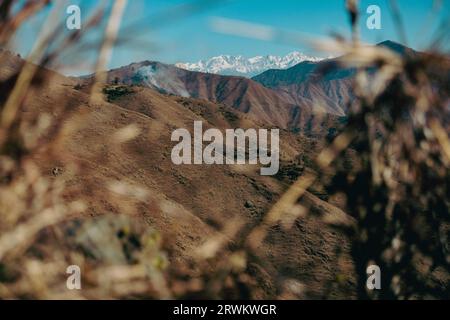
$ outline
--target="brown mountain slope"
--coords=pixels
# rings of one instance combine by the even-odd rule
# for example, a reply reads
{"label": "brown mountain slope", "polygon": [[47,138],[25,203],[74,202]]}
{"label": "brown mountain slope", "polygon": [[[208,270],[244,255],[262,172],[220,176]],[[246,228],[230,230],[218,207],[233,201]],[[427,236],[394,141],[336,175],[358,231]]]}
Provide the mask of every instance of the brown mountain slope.
{"label": "brown mountain slope", "polygon": [[[167,96],[147,88],[130,87],[120,95],[109,96],[110,103],[90,104],[88,96],[68,79],[45,70],[40,71],[51,79],[28,93],[22,113],[28,117],[35,118],[45,114],[57,118],[67,110],[61,121],[77,124],[59,136],[51,150],[40,150],[34,157],[34,162],[46,173],[67,186],[66,199],[82,199],[88,206],[85,220],[97,215],[127,213],[161,232],[165,241],[170,263],[183,266],[190,278],[196,276],[195,251],[211,237],[221,233],[231,220],[250,227],[259,222],[287,186],[273,177],[261,177],[255,167],[190,165],[176,166],[170,161],[170,151],[174,144],[170,140],[171,132],[176,128],[186,128],[192,130],[194,119],[203,121],[205,127],[231,128],[259,127],[251,118],[226,106],[193,99]],[[333,285],[327,293],[332,297],[351,297],[353,281],[352,268],[347,255],[344,260],[338,259],[337,248],[347,251],[349,246],[345,238],[334,231],[326,224],[314,218],[301,218],[288,232],[278,226],[270,230],[269,238],[262,246],[259,254],[265,264],[252,266],[261,286],[255,298],[271,297],[279,281],[291,279],[302,283],[306,287],[298,296],[309,298],[320,298],[323,294],[323,288],[340,276],[346,279],[344,283]],[[281,140],[282,155],[286,160],[306,151],[297,137],[283,130]],[[339,209],[330,205],[325,208],[323,201],[309,194],[304,205],[333,214],[344,215]],[[115,143],[120,139],[117,132],[129,127],[140,132],[136,137],[122,144]],[[130,194],[122,190],[123,184],[135,191]],[[149,197],[144,201],[140,200],[141,193]],[[126,211],[129,206],[138,209]],[[5,74],[0,68],[0,76]]]}
{"label": "brown mountain slope", "polygon": [[251,79],[275,91],[284,97],[285,100],[295,104],[300,103],[307,104],[312,108],[321,110],[322,112],[340,117],[345,116],[346,112],[346,106],[352,97],[352,83],[354,74],[353,70],[342,69],[335,59],[332,59],[319,62],[303,62],[286,70],[269,70]]}
{"label": "brown mountain slope", "polygon": [[[288,96],[281,94],[254,81],[243,77],[225,76],[184,70],[157,62],[145,61],[109,71],[107,77],[110,84],[122,84],[143,86],[152,88],[164,93],[207,100],[214,103],[221,103],[247,114],[255,120],[270,126],[276,126],[282,128],[302,128],[316,113],[313,104],[307,99],[299,98],[295,100]],[[319,128],[324,127],[324,123],[319,123],[313,126]],[[300,109],[303,117],[297,117]],[[323,110],[317,110],[318,114],[324,114]]]}
{"label": "brown mountain slope", "polygon": [[108,72],[108,78],[110,83],[118,82],[128,84],[146,85],[157,90],[168,93],[182,96],[203,99],[216,103],[222,103],[228,106],[249,114],[255,119],[270,124],[281,127],[286,127],[291,113],[294,106],[280,97],[273,91],[257,83],[246,78],[240,77],[225,76],[196,72],[192,72],[156,62],[151,62],[148,61],[135,64]]}
{"label": "brown mountain slope", "polygon": [[[348,102],[353,99],[352,84],[355,74],[355,70],[351,68],[346,68],[341,65],[339,61],[340,57],[335,59],[329,59],[318,62],[303,62],[285,70],[267,70],[251,79],[275,91],[287,101],[293,104],[300,105],[307,105],[314,110],[320,109],[326,113],[341,117],[346,115]],[[420,54],[412,49],[391,41],[383,41],[376,46],[386,48],[403,57],[410,57]],[[293,119],[291,125],[295,126],[298,122]]]}

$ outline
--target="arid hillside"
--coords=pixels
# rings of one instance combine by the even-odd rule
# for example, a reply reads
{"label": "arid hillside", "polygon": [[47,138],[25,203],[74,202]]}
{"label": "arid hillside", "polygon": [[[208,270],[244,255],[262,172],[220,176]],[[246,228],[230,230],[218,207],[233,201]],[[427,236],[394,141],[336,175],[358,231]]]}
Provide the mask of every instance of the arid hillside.
{"label": "arid hillside", "polygon": [[[40,68],[37,79],[46,79],[28,93],[21,112],[28,119],[38,119],[44,115],[58,120],[53,126],[71,123],[70,127],[63,130],[57,136],[45,135],[39,139],[55,139],[50,149],[37,150],[30,156],[46,176],[67,186],[64,195],[67,200],[80,199],[88,205],[82,216],[84,221],[108,214],[129,214],[142,224],[161,233],[170,263],[177,266],[176,271],[192,278],[200,272],[196,260],[200,250],[205,245],[205,253],[210,240],[219,237],[223,247],[237,245],[253,227],[259,224],[263,217],[287,186],[281,177],[262,177],[255,166],[174,165],[171,161],[170,153],[174,143],[170,141],[171,132],[177,128],[193,129],[194,120],[203,121],[204,127],[227,128],[257,128],[265,124],[261,122],[254,122],[253,118],[223,104],[216,104],[202,100],[165,95],[149,88],[123,85],[108,85],[103,89],[104,101],[89,101],[89,87],[84,84]],[[274,296],[283,281],[299,281],[307,287],[293,295],[306,298],[335,297],[352,297],[353,277],[351,271],[352,267],[346,252],[348,245],[345,238],[319,219],[299,217],[289,229],[278,225],[269,229],[269,235],[258,251],[257,257],[247,271],[257,280],[258,289],[251,293],[255,299]],[[315,155],[308,138],[282,130],[280,141],[282,164],[289,164],[302,154]],[[310,207],[338,220],[351,221],[340,209],[309,193],[302,201],[305,207]],[[20,59],[9,55],[2,57],[1,80],[9,78],[21,63]],[[341,252],[348,258],[338,259]],[[134,208],[125,213],[123,208]],[[343,281],[335,282],[336,277]],[[322,289],[329,286],[328,292]]]}
{"label": "arid hillside", "polygon": [[[335,125],[342,114],[317,105],[313,103],[315,89],[311,90],[309,95],[299,96],[295,99],[279,90],[274,90],[248,78],[233,76],[227,76],[189,71],[158,62],[144,61],[108,71],[107,79],[110,84],[116,84],[133,85],[151,88],[163,93],[192,98],[206,100],[210,102],[222,104],[246,114],[255,121],[282,128],[300,130],[308,134],[323,134],[325,128]],[[80,80],[88,83],[93,80],[92,76],[88,76]],[[330,97],[327,103],[331,103]]]}

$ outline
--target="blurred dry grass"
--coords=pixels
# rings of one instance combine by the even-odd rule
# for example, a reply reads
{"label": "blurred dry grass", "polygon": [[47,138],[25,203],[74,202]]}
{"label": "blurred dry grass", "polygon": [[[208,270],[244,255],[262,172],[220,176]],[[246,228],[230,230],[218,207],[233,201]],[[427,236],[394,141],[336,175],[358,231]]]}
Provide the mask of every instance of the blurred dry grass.
{"label": "blurred dry grass", "polygon": [[[262,286],[251,267],[256,261],[261,267],[266,263],[256,254],[271,227],[279,225],[288,230],[296,219],[311,214],[299,201],[313,183],[320,182],[330,195],[338,195],[346,199],[344,208],[353,218],[326,215],[315,217],[343,232],[351,239],[353,260],[358,279],[356,291],[359,298],[448,298],[448,285],[450,269],[449,226],[450,210],[449,171],[450,161],[449,120],[450,64],[448,56],[433,52],[402,58],[387,49],[365,46],[358,41],[356,1],[347,1],[354,37],[349,43],[341,38],[317,45],[326,50],[342,53],[341,65],[358,69],[354,88],[357,98],[351,103],[348,126],[318,157],[317,164],[323,171],[305,171],[264,216],[258,224],[249,229],[237,220],[230,220],[219,235],[213,237],[197,250],[196,262],[197,277],[189,277],[183,265],[168,263],[161,234],[137,221],[140,209],[134,202],[110,200],[118,205],[120,214],[93,218],[83,214],[87,207],[68,186],[42,171],[36,163],[36,156],[44,151],[50,155],[62,137],[75,131],[81,123],[62,121],[69,111],[67,98],[62,96],[56,105],[58,117],[43,113],[38,119],[31,119],[19,111],[28,92],[39,88],[47,79],[41,79],[38,65],[25,63],[19,71],[1,80],[0,163],[0,298],[32,298],[43,299],[66,298],[252,298],[264,296]],[[6,45],[19,26],[43,7],[48,1],[28,1],[13,15],[11,11],[12,1],[3,1],[0,7],[0,44]],[[104,69],[115,41],[125,1],[117,0],[108,18],[100,7],[90,20],[88,30],[95,29],[103,19],[108,19],[105,37],[99,52],[97,70]],[[83,33],[74,32],[53,52],[47,52],[57,26],[50,26],[36,45],[31,58],[44,66],[52,63],[63,50],[83,38]],[[272,298],[303,298],[304,284],[292,280],[280,283],[271,293]],[[366,266],[373,262],[382,268],[383,291],[370,293],[365,290]],[[124,198],[136,197],[138,202],[151,201],[147,190],[120,183],[104,187]],[[84,269],[83,291],[66,291],[65,268],[75,263]],[[137,127],[131,126],[119,130],[106,148],[115,148],[139,135]],[[343,151],[348,148],[356,150],[356,157],[350,169],[344,163]],[[100,95],[104,80],[99,72],[90,98]],[[75,176],[82,166],[73,159],[73,169]],[[60,174],[56,167],[52,175]]]}

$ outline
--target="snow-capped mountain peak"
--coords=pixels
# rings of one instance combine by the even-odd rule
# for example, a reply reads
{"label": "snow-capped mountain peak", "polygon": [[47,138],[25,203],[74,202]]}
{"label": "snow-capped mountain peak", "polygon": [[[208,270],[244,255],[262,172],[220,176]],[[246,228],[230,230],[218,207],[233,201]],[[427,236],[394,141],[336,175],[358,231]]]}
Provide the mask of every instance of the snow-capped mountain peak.
{"label": "snow-capped mountain peak", "polygon": [[283,56],[276,56],[272,55],[262,56],[257,56],[249,58],[241,56],[222,55],[203,60],[193,63],[177,63],[176,66],[183,69],[194,71],[226,75],[237,75],[241,76],[252,77],[265,71],[271,69],[286,69],[304,61],[311,61],[316,62],[324,59],[321,58],[308,56],[298,52],[293,52]]}

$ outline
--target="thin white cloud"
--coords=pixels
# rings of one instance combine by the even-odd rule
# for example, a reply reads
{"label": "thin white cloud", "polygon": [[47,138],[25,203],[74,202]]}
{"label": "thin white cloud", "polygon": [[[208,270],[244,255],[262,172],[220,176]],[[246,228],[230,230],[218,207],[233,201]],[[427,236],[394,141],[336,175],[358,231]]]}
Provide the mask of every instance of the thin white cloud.
{"label": "thin white cloud", "polygon": [[243,37],[252,38],[266,41],[270,41],[274,40],[276,35],[276,31],[274,28],[264,25],[256,24],[238,20],[219,17],[212,17],[210,20],[210,26],[215,32],[232,35]]}

